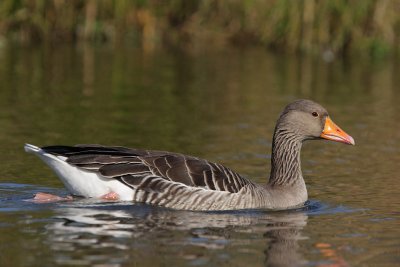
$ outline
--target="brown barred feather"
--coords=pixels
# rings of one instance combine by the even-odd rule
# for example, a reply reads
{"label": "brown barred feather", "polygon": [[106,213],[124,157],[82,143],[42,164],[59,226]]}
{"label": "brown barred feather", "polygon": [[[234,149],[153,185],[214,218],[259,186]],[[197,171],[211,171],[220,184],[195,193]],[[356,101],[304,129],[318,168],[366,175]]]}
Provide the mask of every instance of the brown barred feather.
{"label": "brown barred feather", "polygon": [[106,177],[118,177],[129,174],[136,175],[136,174],[147,175],[151,174],[151,173],[148,167],[142,164],[132,163],[117,163],[113,164],[109,164],[102,166],[99,170],[100,174]]}

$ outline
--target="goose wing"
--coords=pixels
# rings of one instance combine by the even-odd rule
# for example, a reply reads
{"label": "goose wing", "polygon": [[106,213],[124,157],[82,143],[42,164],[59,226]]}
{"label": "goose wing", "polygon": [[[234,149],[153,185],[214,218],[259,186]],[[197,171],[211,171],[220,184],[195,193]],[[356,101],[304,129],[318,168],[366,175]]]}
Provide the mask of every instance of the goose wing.
{"label": "goose wing", "polygon": [[210,190],[234,193],[238,192],[245,186],[253,183],[225,166],[194,157],[181,154],[162,151],[157,151],[125,148],[123,147],[111,147],[95,145],[78,145],[74,146],[50,146],[41,148],[46,152],[55,155],[65,157],[68,163],[75,166],[89,171],[98,173],[105,177],[112,179],[116,179],[133,188],[149,189],[156,191],[158,182],[164,184],[168,181],[185,185],[194,188],[202,188]]}

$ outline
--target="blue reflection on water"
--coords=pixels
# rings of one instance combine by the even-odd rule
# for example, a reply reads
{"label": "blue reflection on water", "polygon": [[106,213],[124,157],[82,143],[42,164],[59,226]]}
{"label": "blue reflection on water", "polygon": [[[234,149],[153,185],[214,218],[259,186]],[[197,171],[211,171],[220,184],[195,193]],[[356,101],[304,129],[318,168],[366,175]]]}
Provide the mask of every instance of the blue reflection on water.
{"label": "blue reflection on water", "polygon": [[[91,199],[77,199],[71,202],[49,203],[42,203],[38,204],[27,201],[33,197],[37,192],[43,192],[63,196],[69,195],[65,189],[59,188],[52,188],[28,184],[10,183],[0,183],[0,212],[12,212],[28,210],[40,210],[47,209],[61,205],[70,205],[77,208],[81,207],[108,210],[118,209],[121,210],[128,210],[134,208],[135,211],[153,209],[154,207],[145,204],[121,202],[107,202]],[[208,211],[202,213],[213,214],[239,215],[246,216],[258,216],[267,213],[273,213],[275,214],[291,212],[304,212],[308,215],[312,216],[319,215],[345,213],[357,212],[365,210],[365,209],[347,207],[342,205],[337,205],[312,199],[307,201],[303,207],[288,210],[278,211],[274,210],[254,209],[227,211]],[[155,208],[168,210],[168,209],[160,207]]]}

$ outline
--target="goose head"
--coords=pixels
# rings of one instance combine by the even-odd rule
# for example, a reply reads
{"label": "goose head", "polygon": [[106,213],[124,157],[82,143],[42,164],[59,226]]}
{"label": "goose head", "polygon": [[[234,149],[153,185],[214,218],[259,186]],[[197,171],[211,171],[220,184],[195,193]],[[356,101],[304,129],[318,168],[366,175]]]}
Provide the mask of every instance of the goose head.
{"label": "goose head", "polygon": [[351,145],[355,145],[354,139],[333,122],[325,108],[318,104],[310,100],[299,99],[287,105],[279,118],[276,126],[275,133],[280,132],[287,133],[287,135],[300,141],[319,139],[326,139]]}

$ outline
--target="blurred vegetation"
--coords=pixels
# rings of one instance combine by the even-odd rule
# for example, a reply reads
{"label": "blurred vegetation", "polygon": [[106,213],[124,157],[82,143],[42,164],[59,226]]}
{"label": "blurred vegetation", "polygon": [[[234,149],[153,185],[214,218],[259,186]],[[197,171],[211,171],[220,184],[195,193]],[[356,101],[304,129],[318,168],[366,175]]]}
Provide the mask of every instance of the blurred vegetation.
{"label": "blurred vegetation", "polygon": [[378,57],[399,52],[400,18],[400,0],[364,0],[360,1],[342,0],[304,0],[300,1],[282,0],[267,1],[263,0],[169,0],[46,0],[0,0],[0,39],[24,43],[47,42],[53,43],[62,42],[92,41],[97,42],[133,42],[149,49],[165,44],[194,46],[201,45],[223,46],[228,44],[251,45],[255,44],[286,52],[304,52],[322,53],[328,60],[331,55],[342,55],[357,53]]}

